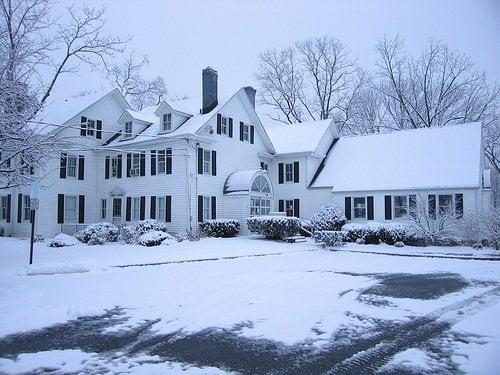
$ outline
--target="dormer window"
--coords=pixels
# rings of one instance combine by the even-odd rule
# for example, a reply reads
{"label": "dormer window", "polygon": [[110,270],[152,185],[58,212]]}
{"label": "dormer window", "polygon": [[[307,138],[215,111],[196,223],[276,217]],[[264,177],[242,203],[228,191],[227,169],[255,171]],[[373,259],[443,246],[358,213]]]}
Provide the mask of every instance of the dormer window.
{"label": "dormer window", "polygon": [[170,113],[168,113],[163,115],[163,131],[170,131],[172,127],[172,114]]}
{"label": "dormer window", "polygon": [[124,133],[126,138],[128,138],[132,136],[132,122],[126,122],[125,125],[125,129]]}

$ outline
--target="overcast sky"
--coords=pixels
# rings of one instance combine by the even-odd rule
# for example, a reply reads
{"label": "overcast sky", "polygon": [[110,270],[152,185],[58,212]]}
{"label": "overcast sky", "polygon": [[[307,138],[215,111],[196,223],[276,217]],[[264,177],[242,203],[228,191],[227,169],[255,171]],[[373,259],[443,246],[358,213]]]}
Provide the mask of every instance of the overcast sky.
{"label": "overcast sky", "polygon": [[[258,88],[253,77],[256,69],[258,51],[274,47],[281,48],[293,42],[315,36],[331,35],[340,39],[348,46],[363,68],[370,70],[374,64],[374,45],[383,35],[393,36],[399,33],[406,41],[409,50],[416,52],[422,49],[430,37],[445,41],[453,48],[469,55],[481,70],[486,70],[491,80],[500,80],[500,0],[398,1],[381,0],[375,1],[270,1],[264,0],[242,1],[102,0],[86,0],[89,6],[107,6],[107,29],[116,34],[133,36],[128,48],[138,53],[148,55],[151,63],[144,73],[148,76],[163,75],[168,86],[170,94],[200,96],[201,70],[208,65],[219,71],[219,91],[226,95],[243,86],[252,85]],[[67,96],[86,89],[102,87],[102,76],[83,68],[78,76],[67,76],[58,84],[55,96]]]}

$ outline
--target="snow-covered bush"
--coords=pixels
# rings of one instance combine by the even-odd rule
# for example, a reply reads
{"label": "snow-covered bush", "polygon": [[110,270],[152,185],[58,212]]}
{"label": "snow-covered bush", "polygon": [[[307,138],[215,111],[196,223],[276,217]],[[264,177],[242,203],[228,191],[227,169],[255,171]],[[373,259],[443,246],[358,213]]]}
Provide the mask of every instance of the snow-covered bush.
{"label": "snow-covered bush", "polygon": [[250,232],[263,235],[268,239],[280,239],[282,240],[298,233],[300,229],[300,221],[297,217],[275,216],[256,216],[247,218],[247,225]]}
{"label": "snow-covered bush", "polygon": [[118,227],[113,224],[106,222],[91,224],[84,229],[78,232],[73,235],[81,242],[91,244],[102,244],[106,242],[115,242],[118,240],[118,236],[119,232]]}
{"label": "snow-covered bush", "polygon": [[233,237],[238,234],[240,226],[239,220],[227,219],[216,219],[214,220],[208,220],[200,224],[201,229],[204,234],[209,237]]}
{"label": "snow-covered bush", "polygon": [[500,249],[500,209],[492,209],[487,210],[482,213],[481,218],[482,237],[486,240],[487,244],[493,247],[498,250]]}
{"label": "snow-covered bush", "polygon": [[55,235],[55,237],[46,245],[49,247],[62,247],[78,245],[80,242],[75,237],[62,233]]}
{"label": "snow-covered bush", "polygon": [[37,242],[43,242],[45,241],[45,237],[43,235],[39,234],[34,234],[34,239],[32,240],[36,243]]}
{"label": "snow-covered bush", "polygon": [[342,209],[333,203],[328,203],[320,208],[311,218],[310,220],[313,231],[339,231],[346,222],[346,218]]}
{"label": "snow-covered bush", "polygon": [[140,245],[149,247],[153,246],[157,246],[161,244],[162,242],[168,238],[173,240],[173,237],[162,231],[153,230],[148,232],[147,232],[139,236],[137,243]]}
{"label": "snow-covered bush", "polygon": [[147,219],[137,223],[134,227],[135,233],[138,237],[139,236],[148,232],[154,231],[158,231],[167,232],[167,226],[163,222],[153,219]]}
{"label": "snow-covered bush", "polygon": [[3,237],[5,234],[5,228],[2,226],[0,226],[0,237]]}
{"label": "snow-covered bush", "polygon": [[334,231],[324,230],[322,231],[314,231],[313,237],[314,241],[328,247],[333,246],[339,246],[344,245],[346,241],[346,237],[347,233],[343,231]]}
{"label": "snow-covered bush", "polygon": [[385,243],[391,245],[395,245],[395,243],[400,242],[410,246],[426,246],[426,240],[423,236],[419,235],[415,229],[411,226],[407,224],[399,223],[385,223],[380,225],[378,232],[380,240]]}
{"label": "snow-covered bush", "polygon": [[177,237],[174,236],[167,233],[165,238],[161,243],[162,246],[166,246],[180,242]]}
{"label": "snow-covered bush", "polygon": [[404,242],[400,241],[396,241],[394,244],[395,247],[400,248],[405,246]]}
{"label": "snow-covered bush", "polygon": [[379,232],[380,224],[376,223],[358,224],[360,223],[350,223],[343,225],[342,230],[346,232],[346,242],[355,242],[359,239],[363,239],[365,244],[379,244],[380,242]]}

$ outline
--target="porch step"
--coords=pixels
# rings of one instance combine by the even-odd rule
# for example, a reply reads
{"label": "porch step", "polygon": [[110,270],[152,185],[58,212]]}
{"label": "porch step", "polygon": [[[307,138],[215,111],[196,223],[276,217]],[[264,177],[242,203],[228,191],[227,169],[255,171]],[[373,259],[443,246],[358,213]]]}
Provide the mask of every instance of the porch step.
{"label": "porch step", "polygon": [[297,236],[292,236],[285,238],[285,242],[286,241],[290,243],[297,243],[306,242],[306,238],[304,236],[296,235]]}

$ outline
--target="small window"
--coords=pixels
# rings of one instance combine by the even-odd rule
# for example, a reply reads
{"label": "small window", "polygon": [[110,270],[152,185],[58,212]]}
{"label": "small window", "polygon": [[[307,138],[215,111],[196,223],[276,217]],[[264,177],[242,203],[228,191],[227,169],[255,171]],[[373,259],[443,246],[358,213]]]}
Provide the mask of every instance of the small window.
{"label": "small window", "polygon": [[166,173],[166,151],[164,150],[158,150],[157,168],[157,172],[160,173]]}
{"label": "small window", "polygon": [[2,196],[1,199],[1,219],[3,220],[7,220],[8,206],[8,200],[7,196]]}
{"label": "small window", "polygon": [[131,176],[139,176],[140,170],[140,154],[132,154],[132,159]]}
{"label": "small window", "polygon": [[165,197],[158,197],[157,202],[157,217],[156,215],[157,220],[164,221],[165,219],[165,210],[166,202]]}
{"label": "small window", "polygon": [[206,174],[211,174],[211,151],[209,150],[205,150],[204,148],[203,153],[203,173]]}
{"label": "small window", "polygon": [[76,223],[77,217],[77,197],[75,196],[65,196],[64,209],[64,221],[67,223]]}
{"label": "small window", "polygon": [[286,163],[285,166],[285,181],[288,182],[293,182],[294,180],[294,172],[293,163]]}
{"label": "small window", "polygon": [[113,218],[121,218],[121,198],[113,198]]}
{"label": "small window", "polygon": [[270,193],[270,186],[267,179],[264,176],[260,175],[255,178],[253,182],[251,187],[251,191],[261,193]]}
{"label": "small window", "polygon": [[172,114],[170,113],[168,113],[163,115],[163,131],[170,131],[172,127]]}
{"label": "small window", "polygon": [[354,218],[357,219],[365,219],[366,217],[366,198],[364,197],[354,197],[353,201],[354,205]]}
{"label": "small window", "polygon": [[246,124],[243,124],[241,128],[242,130],[242,140],[245,141],[249,141],[250,139],[249,134],[249,130],[250,126]]}
{"label": "small window", "polygon": [[107,200],[105,199],[101,199],[101,219],[106,219],[107,215]]}
{"label": "small window", "polygon": [[139,220],[140,218],[140,198],[138,197],[134,198],[133,199],[133,203],[132,216],[133,220]]}
{"label": "small window", "polygon": [[128,138],[132,136],[132,122],[126,122],[125,125],[125,129],[124,134],[125,132],[125,137]]}
{"label": "small window", "polygon": [[268,164],[262,161],[260,163],[260,168],[263,170],[268,171]]}
{"label": "small window", "polygon": [[112,177],[116,178],[118,175],[118,157],[113,157],[111,160],[111,173]]}
{"label": "small window", "polygon": [[439,215],[445,215],[450,213],[453,209],[453,197],[450,193],[445,195],[439,195],[438,198],[438,209]]}
{"label": "small window", "polygon": [[208,196],[204,196],[203,199],[203,219],[206,220],[210,220],[211,218],[211,197]]}
{"label": "small window", "polygon": [[77,170],[77,160],[76,156],[70,155],[67,158],[67,177],[76,177],[77,173],[76,168]]}
{"label": "small window", "polygon": [[285,200],[285,210],[286,216],[294,216],[294,201],[292,200]]}
{"label": "small window", "polygon": [[223,116],[221,116],[221,134],[223,134],[227,135],[228,133],[228,118]]}
{"label": "small window", "polygon": [[95,120],[89,120],[91,119],[87,120],[87,136],[94,136],[95,132]]}
{"label": "small window", "polygon": [[406,195],[402,195],[398,196],[394,196],[394,218],[403,218],[407,216],[408,212],[408,196]]}
{"label": "small window", "polygon": [[251,199],[250,210],[250,214],[251,216],[260,215],[268,215],[270,212],[271,207],[271,203],[270,199],[257,197],[252,197]]}
{"label": "small window", "polygon": [[23,219],[26,220],[30,220],[31,213],[30,206],[30,196],[26,195],[24,195],[23,198],[24,205],[23,206]]}

